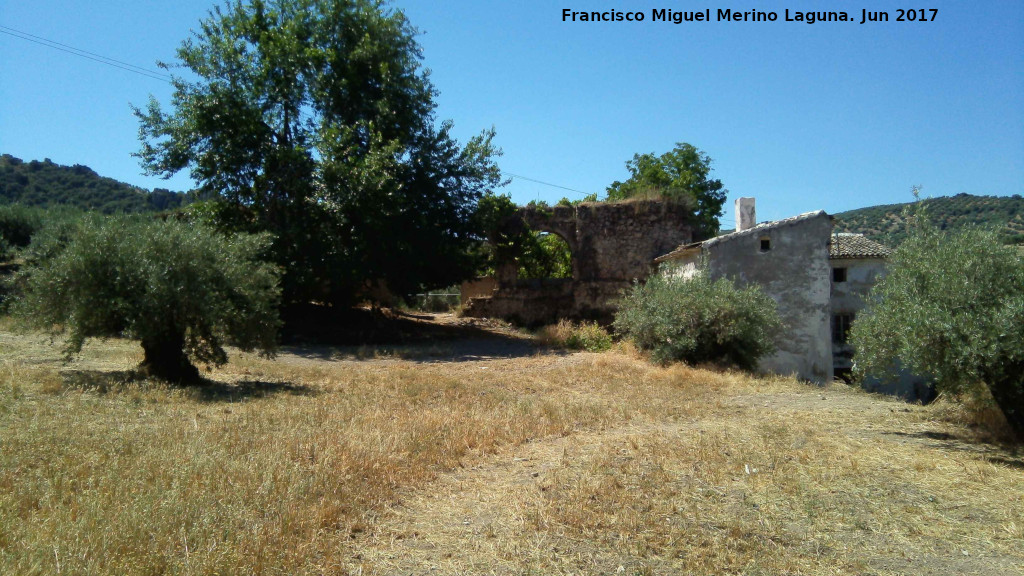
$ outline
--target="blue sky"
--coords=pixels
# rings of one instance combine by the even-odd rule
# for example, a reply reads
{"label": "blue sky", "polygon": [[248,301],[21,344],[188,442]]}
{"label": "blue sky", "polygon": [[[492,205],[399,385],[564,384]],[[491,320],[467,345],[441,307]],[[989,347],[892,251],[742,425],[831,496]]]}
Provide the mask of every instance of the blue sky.
{"label": "blue sky", "polygon": [[[909,201],[912,185],[922,185],[926,197],[960,193],[1006,195],[1024,193],[1024,0],[915,3],[939,11],[933,22],[895,22],[897,8],[910,6],[905,2],[748,2],[745,7],[718,0],[701,3],[678,0],[448,1],[396,0],[421,33],[424,61],[439,92],[438,118],[455,120],[455,133],[462,141],[493,124],[505,153],[499,163],[506,172],[583,191],[602,193],[607,185],[628,176],[624,163],[636,152],[668,152],[677,141],[693,143],[714,158],[714,174],[731,191],[723,227],[732,227],[731,201],[738,196],[756,196],[760,221],[821,208],[833,213],[868,205]],[[138,149],[137,126],[128,104],[144,105],[151,93],[166,104],[170,99],[170,85],[0,33],[0,151],[26,159],[49,158],[61,164],[86,164],[103,175],[146,187],[190,188],[187,175],[167,181],[144,177],[131,153]],[[0,1],[0,25],[145,67],[173,58],[175,48],[215,3],[210,0]],[[696,10],[752,7],[779,13],[777,22],[651,22],[651,9]],[[862,9],[889,12],[889,23],[785,23],[785,9],[846,11],[859,22]],[[562,22],[562,9],[644,11],[646,22]],[[537,198],[551,202],[578,194],[515,178],[505,190],[520,204]]]}

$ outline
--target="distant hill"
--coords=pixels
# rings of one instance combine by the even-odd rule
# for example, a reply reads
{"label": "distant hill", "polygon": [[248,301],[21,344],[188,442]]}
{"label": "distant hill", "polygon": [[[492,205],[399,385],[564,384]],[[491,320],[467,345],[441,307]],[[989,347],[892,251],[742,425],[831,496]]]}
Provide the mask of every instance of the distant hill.
{"label": "distant hill", "polygon": [[8,154],[3,154],[0,158],[0,204],[19,203],[30,206],[48,207],[63,205],[110,214],[118,212],[148,212],[175,209],[188,202],[189,195],[159,188],[151,191],[101,176],[84,165],[67,166],[56,164],[49,160],[26,162]]}
{"label": "distant hill", "polygon": [[[1024,244],[1024,199],[1019,194],[1007,197],[978,196],[962,193],[955,196],[926,199],[919,201],[921,207],[934,224],[945,230],[953,230],[971,225],[990,226],[1000,230],[1006,242],[1012,244]],[[904,209],[911,203],[903,203],[868,207],[835,214],[834,227],[835,231],[863,233],[870,238],[895,247],[905,239],[907,231],[903,215]]]}

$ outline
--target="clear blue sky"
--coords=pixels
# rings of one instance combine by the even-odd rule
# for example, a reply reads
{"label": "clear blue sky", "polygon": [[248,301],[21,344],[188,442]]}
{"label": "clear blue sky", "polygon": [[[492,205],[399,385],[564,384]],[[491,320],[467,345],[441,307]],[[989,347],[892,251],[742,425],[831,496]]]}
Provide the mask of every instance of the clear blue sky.
{"label": "clear blue sky", "polygon": [[[868,205],[909,201],[911,185],[923,185],[926,197],[960,193],[1003,195],[1024,194],[1024,1],[932,2],[748,2],[659,0],[467,1],[395,0],[421,32],[424,61],[439,92],[438,119],[452,119],[462,140],[493,124],[505,153],[499,164],[507,172],[587,192],[602,193],[610,182],[628,177],[624,164],[635,152],[666,152],[677,142],[693,143],[714,158],[714,173],[731,192],[723,227],[732,227],[731,201],[738,196],[756,196],[760,221],[821,208],[832,213]],[[150,94],[169,103],[170,85],[0,33],[0,150],[27,160],[49,158],[61,164],[86,164],[103,175],[146,187],[191,188],[187,175],[167,181],[144,177],[131,153],[138,149],[137,126],[128,104],[144,105]],[[173,58],[175,48],[215,3],[211,0],[138,1],[0,0],[0,25],[145,67]],[[779,21],[764,23],[699,22],[678,24],[651,21],[651,9],[697,10],[752,7],[779,13]],[[562,9],[645,11],[646,22],[562,22]],[[523,180],[516,180],[504,190],[520,203],[579,195]],[[784,23],[786,10],[846,10],[858,23]],[[895,22],[897,7],[939,8],[934,22]],[[861,9],[890,12],[888,22],[859,25]]]}

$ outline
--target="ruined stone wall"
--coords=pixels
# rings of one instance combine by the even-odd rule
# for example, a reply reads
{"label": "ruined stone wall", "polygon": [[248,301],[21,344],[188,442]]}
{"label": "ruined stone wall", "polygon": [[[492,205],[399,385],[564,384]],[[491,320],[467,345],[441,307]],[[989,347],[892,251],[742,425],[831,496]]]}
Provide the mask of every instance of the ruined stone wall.
{"label": "ruined stone wall", "polygon": [[524,207],[518,213],[518,225],[525,224],[534,230],[556,234],[566,241],[572,253],[573,279],[569,281],[539,283],[500,278],[498,290],[489,298],[471,298],[463,312],[469,316],[505,318],[525,324],[543,324],[562,318],[592,319],[609,322],[615,309],[615,299],[636,279],[646,278],[653,270],[653,259],[693,239],[689,211],[684,205],[657,201],[628,201],[615,203],[598,202],[548,208]]}
{"label": "ruined stone wall", "polygon": [[576,281],[603,281],[614,280],[627,281],[648,276],[652,271],[653,259],[693,239],[688,210],[684,205],[655,201],[634,201],[613,203],[583,203],[574,207],[558,206],[548,209],[529,207],[520,209],[520,218],[534,230],[557,234],[567,242],[573,255],[573,276]]}

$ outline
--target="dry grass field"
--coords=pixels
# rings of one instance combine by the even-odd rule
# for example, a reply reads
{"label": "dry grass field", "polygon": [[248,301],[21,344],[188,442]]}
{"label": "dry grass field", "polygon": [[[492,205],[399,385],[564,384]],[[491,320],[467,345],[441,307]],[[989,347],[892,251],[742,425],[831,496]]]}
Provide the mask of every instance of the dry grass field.
{"label": "dry grass field", "polygon": [[442,342],[402,348],[285,350],[276,360],[237,355],[202,388],[180,389],[134,379],[128,370],[140,360],[141,349],[127,341],[94,342],[74,364],[62,364],[58,347],[42,336],[18,334],[0,323],[0,574],[1008,574],[1024,574],[1024,457],[973,425],[977,417],[954,404],[911,405],[838,386],[821,389],[783,378],[759,379],[736,373],[651,365],[622,347],[603,353],[560,353],[534,347],[515,334],[499,333],[486,342]]}

